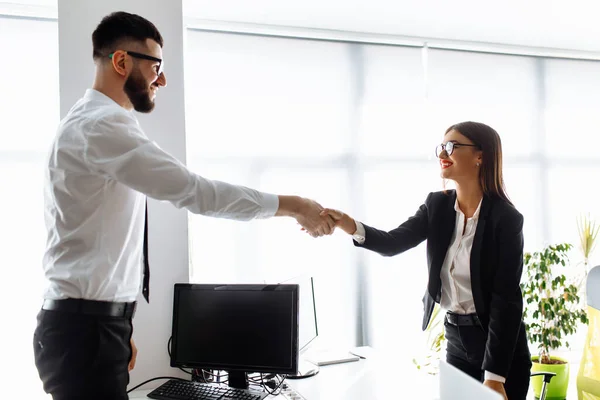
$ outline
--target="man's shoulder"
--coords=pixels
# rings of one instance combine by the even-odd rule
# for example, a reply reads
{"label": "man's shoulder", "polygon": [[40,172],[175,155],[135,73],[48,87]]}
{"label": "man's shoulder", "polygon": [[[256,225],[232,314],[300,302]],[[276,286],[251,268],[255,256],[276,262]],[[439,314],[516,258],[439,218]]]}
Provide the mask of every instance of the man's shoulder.
{"label": "man's shoulder", "polygon": [[112,104],[92,99],[82,98],[75,104],[61,122],[61,127],[67,128],[74,127],[79,131],[83,133],[93,130],[101,130],[105,127],[116,124],[130,124],[137,125],[137,120],[133,114],[116,104]]}

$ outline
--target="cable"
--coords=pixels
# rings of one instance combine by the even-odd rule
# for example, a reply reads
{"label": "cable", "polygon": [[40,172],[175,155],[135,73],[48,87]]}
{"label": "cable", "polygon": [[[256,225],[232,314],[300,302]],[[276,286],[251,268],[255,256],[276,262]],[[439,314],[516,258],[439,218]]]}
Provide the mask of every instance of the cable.
{"label": "cable", "polygon": [[[268,381],[265,383],[262,379],[262,375],[261,373],[261,377],[262,385],[264,390],[271,395],[275,396],[279,395],[282,391],[281,387],[285,380],[285,376],[282,377],[278,375],[275,375],[275,378],[280,378],[281,380],[276,385],[272,381]],[[272,392],[269,388],[273,389]],[[275,387],[270,386],[275,385]]]}
{"label": "cable", "polygon": [[138,388],[150,382],[161,379],[169,379],[178,380],[182,381],[189,382],[188,380],[176,377],[169,377],[163,376],[165,377],[158,377],[152,378],[141,383],[131,389],[126,392],[129,393]]}
{"label": "cable", "polygon": [[204,383],[215,383],[215,378],[214,380],[215,375],[209,370],[201,369],[193,369],[192,372],[192,380]]}
{"label": "cable", "polygon": [[[262,387],[262,389],[271,395],[277,396],[282,391],[281,387],[286,378],[286,377],[273,374],[267,374],[257,373],[258,376],[252,377],[249,373],[247,378],[250,385],[255,386]],[[221,375],[222,370],[217,370],[215,375],[212,370],[198,369],[192,369],[192,372],[187,371],[179,367],[180,370],[188,374],[192,375],[192,381],[196,377],[202,376],[201,382],[206,383],[226,384],[229,382],[227,373]],[[142,385],[157,379],[176,379],[186,381],[185,379],[177,378],[157,377],[144,382],[130,390],[133,390]],[[171,358],[171,353],[172,335],[167,342],[167,351],[170,358]],[[216,379],[216,382],[210,382],[206,380],[205,373]]]}
{"label": "cable", "polygon": [[[201,370],[204,372],[216,378],[220,377],[220,371],[217,371],[217,374],[212,373],[211,370]],[[223,377],[227,377],[228,375],[229,374],[224,374]]]}
{"label": "cable", "polygon": [[[171,336],[168,341],[167,348],[168,354],[170,359],[171,357],[171,348],[172,336]],[[193,375],[193,373],[187,371],[182,368],[178,367],[180,370],[188,374]]]}

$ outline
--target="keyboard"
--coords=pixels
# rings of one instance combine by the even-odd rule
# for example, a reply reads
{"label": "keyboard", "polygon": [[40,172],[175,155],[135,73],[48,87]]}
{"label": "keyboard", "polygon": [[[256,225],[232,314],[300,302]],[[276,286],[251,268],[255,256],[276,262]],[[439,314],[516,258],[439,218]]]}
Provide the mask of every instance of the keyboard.
{"label": "keyboard", "polygon": [[263,400],[269,393],[252,390],[237,389],[215,384],[209,384],[189,381],[169,380],[147,395],[149,398],[161,400]]}

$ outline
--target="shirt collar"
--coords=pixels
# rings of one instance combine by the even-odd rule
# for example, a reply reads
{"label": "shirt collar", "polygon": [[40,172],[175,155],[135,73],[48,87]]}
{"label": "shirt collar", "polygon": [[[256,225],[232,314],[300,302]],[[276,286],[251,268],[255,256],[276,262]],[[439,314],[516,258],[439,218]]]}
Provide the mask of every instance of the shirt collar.
{"label": "shirt collar", "polygon": [[97,90],[91,88],[86,90],[84,97],[87,100],[93,100],[102,102],[106,104],[109,104],[116,105],[122,108],[121,106],[112,99],[106,95]]}
{"label": "shirt collar", "polygon": [[[475,212],[471,218],[472,219],[476,219],[476,221],[479,217],[480,212],[483,200],[483,197],[482,197]],[[457,196],[455,202],[454,207],[455,211],[462,214],[462,210],[460,210],[458,203]]]}

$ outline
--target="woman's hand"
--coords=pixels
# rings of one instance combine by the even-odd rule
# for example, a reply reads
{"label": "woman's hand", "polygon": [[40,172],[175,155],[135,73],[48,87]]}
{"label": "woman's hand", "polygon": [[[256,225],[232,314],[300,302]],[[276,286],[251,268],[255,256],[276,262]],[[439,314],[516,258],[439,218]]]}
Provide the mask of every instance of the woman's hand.
{"label": "woman's hand", "polygon": [[485,380],[483,384],[488,387],[497,392],[503,396],[504,400],[508,400],[507,395],[505,391],[504,385],[502,382],[491,380]]}
{"label": "woman's hand", "polygon": [[321,211],[320,216],[330,216],[333,220],[335,224],[335,227],[339,228],[350,235],[353,235],[356,231],[356,224],[355,220],[348,215],[338,210],[326,208]]}

